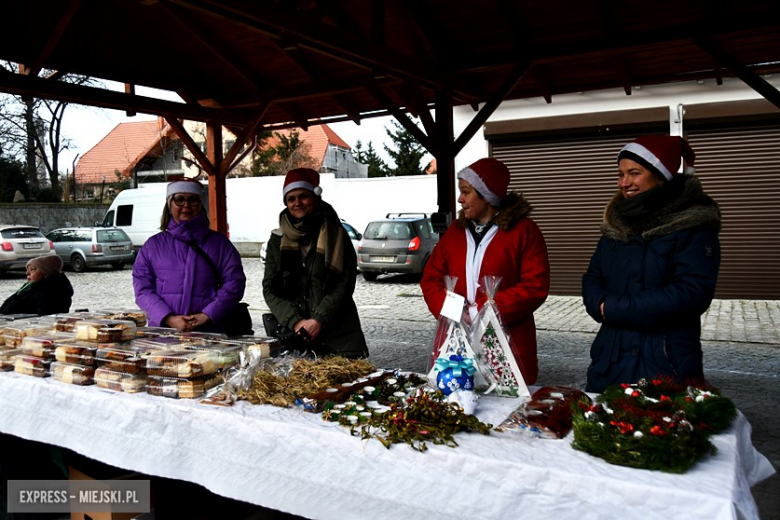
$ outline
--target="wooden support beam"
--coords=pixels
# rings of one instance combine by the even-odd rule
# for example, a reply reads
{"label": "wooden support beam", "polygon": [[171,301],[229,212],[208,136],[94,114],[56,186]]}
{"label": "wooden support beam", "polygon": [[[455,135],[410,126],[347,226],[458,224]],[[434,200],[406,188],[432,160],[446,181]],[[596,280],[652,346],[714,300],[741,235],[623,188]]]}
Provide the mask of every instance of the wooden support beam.
{"label": "wooden support beam", "polygon": [[223,159],[222,146],[223,148],[222,128],[221,124],[207,123],[206,134],[206,154],[209,160],[215,166],[216,174],[209,174],[209,212],[211,229],[220,233],[227,235],[228,231],[227,226],[226,191],[226,164]]}
{"label": "wooden support beam", "polygon": [[530,62],[525,61],[517,64],[499,88],[493,93],[485,104],[468,125],[454,143],[453,154],[456,156],[465,145],[477,132],[497,108],[506,96],[523,77],[531,66]]}
{"label": "wooden support beam", "polygon": [[373,86],[368,90],[396,119],[399,123],[417,139],[428,151],[434,155],[436,154],[436,144],[405,114],[403,110],[398,107],[380,88]]}
{"label": "wooden support beam", "polygon": [[715,42],[707,38],[699,38],[695,41],[700,47],[724,67],[730,70],[745,83],[769,101],[780,109],[780,91],[736,59],[730,54],[723,49]]}
{"label": "wooden support beam", "polygon": [[[124,89],[125,93],[131,96],[135,96],[135,85],[133,84],[125,83],[124,85]],[[125,111],[126,116],[131,117],[135,116],[137,114],[135,110],[131,109],[129,109]]]}
{"label": "wooden support beam", "polygon": [[49,34],[49,36],[44,46],[40,51],[36,59],[27,72],[29,75],[36,76],[43,70],[44,64],[48,61],[79,8],[83,0],[70,0],[65,11],[59,18],[56,26]]}
{"label": "wooden support beam", "polygon": [[441,91],[437,96],[435,109],[436,117],[437,134],[439,139],[439,146],[435,155],[437,163],[437,201],[439,212],[450,214],[453,221],[455,217],[456,184],[454,160],[456,154],[454,146],[454,132],[451,94]]}
{"label": "wooden support beam", "polygon": [[254,119],[245,125],[237,136],[235,141],[228,152],[225,156],[224,161],[227,166],[225,170],[226,173],[232,170],[236,165],[234,161],[240,152],[242,147],[249,142],[254,141],[255,134],[265,112],[265,110],[256,115]]}
{"label": "wooden support beam", "polygon": [[199,146],[192,138],[178,119],[170,117],[165,117],[167,122],[183,143],[192,154],[196,162],[210,177],[217,174],[217,168],[201,150]]}

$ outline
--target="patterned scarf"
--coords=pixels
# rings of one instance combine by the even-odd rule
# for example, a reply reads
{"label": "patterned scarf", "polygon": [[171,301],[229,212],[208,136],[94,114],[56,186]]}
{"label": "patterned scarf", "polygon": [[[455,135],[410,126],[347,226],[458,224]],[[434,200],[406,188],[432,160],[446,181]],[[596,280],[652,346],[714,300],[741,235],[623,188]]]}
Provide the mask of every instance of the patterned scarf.
{"label": "patterned scarf", "polygon": [[[320,200],[312,213],[303,219],[294,219],[285,208],[280,217],[280,229],[282,233],[280,250],[284,256],[289,258],[289,252],[298,252],[298,258],[302,258],[302,248],[305,252],[316,236],[316,256],[322,257],[322,261],[327,269],[342,274],[344,265],[343,249],[346,238],[346,234],[335,211],[329,204]],[[314,265],[320,263],[315,259]]]}

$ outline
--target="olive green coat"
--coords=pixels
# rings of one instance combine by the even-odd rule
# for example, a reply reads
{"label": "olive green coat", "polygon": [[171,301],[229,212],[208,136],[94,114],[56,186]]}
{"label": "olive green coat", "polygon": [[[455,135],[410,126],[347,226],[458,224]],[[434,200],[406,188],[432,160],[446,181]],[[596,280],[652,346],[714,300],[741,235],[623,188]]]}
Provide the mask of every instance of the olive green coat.
{"label": "olive green coat", "polygon": [[[281,265],[281,235],[276,229],[270,238],[266,253],[265,272],[263,282],[264,298],[270,309],[280,323],[292,329],[295,323],[302,319],[313,318],[321,324],[320,338],[324,344],[319,353],[341,355],[347,357],[365,357],[369,354],[356,307],[352,296],[355,288],[357,271],[357,259],[349,238],[343,240],[343,272],[338,273],[325,267],[321,255],[316,255],[316,248],[312,247],[305,263],[291,262],[287,265]],[[311,269],[311,277],[306,276]]]}

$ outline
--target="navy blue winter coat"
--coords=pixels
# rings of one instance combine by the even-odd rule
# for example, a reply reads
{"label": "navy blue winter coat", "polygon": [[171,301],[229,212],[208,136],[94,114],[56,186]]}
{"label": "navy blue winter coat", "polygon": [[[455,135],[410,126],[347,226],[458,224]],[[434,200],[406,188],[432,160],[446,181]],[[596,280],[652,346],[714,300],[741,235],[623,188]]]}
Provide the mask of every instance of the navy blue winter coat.
{"label": "navy blue winter coat", "polygon": [[[600,392],[610,385],[636,382],[640,379],[667,376],[682,382],[701,382],[704,376],[700,335],[700,316],[709,306],[714,294],[720,262],[720,247],[718,237],[720,226],[720,212],[715,202],[703,193],[698,178],[687,176],[679,180],[684,184],[679,194],[656,211],[639,219],[624,218],[616,208],[616,203],[623,197],[618,193],[608,205],[601,229],[602,235],[583,280],[583,298],[588,314],[602,324],[591,348],[591,361],[587,376],[587,391]],[[604,318],[599,309],[604,302]]]}

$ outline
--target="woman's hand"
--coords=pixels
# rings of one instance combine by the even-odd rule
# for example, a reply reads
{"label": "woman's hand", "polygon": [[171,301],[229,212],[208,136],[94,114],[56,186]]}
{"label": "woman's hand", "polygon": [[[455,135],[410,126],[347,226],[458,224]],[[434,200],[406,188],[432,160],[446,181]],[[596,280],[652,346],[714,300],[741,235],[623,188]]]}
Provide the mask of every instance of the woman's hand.
{"label": "woman's hand", "polygon": [[163,324],[169,327],[174,328],[180,331],[189,332],[211,320],[206,314],[201,312],[193,315],[170,315],[163,320]]}
{"label": "woman's hand", "polygon": [[313,341],[318,336],[321,331],[321,325],[316,320],[312,319],[304,319],[295,323],[293,330],[297,333],[300,329],[304,329],[308,334]]}

